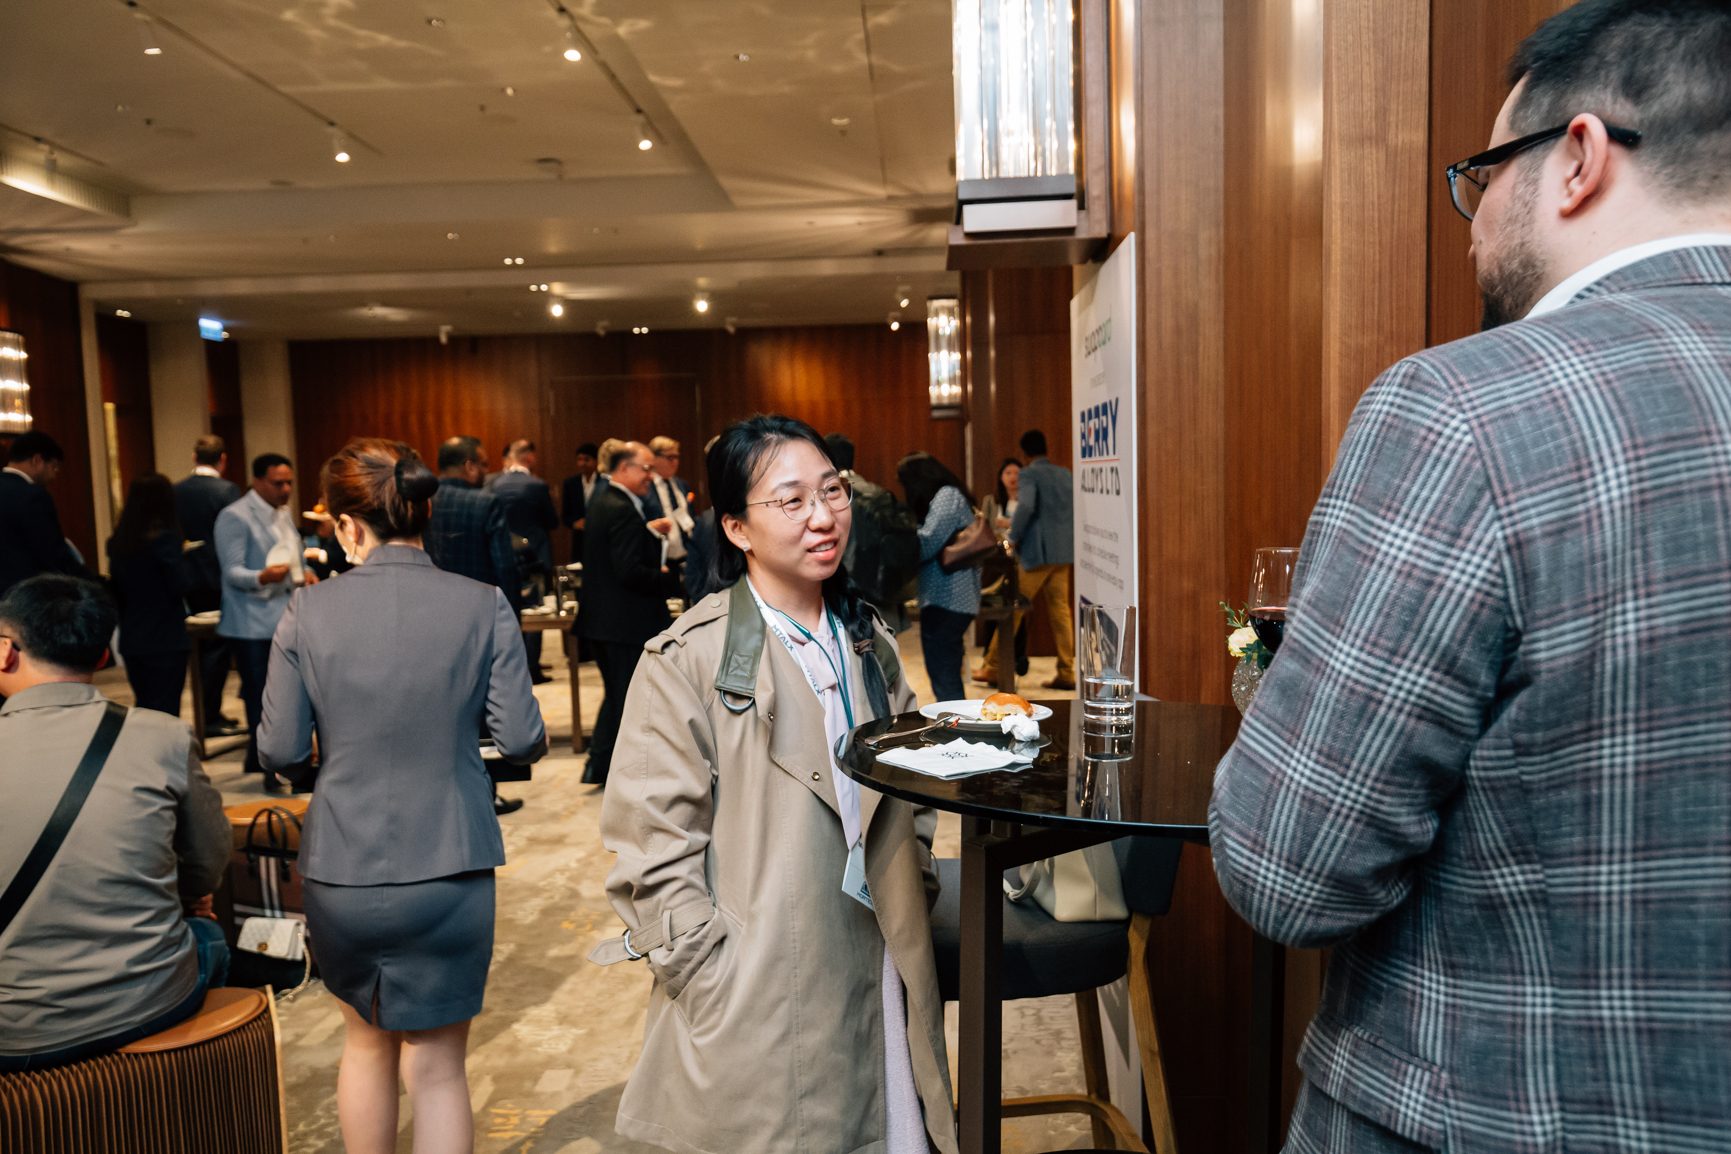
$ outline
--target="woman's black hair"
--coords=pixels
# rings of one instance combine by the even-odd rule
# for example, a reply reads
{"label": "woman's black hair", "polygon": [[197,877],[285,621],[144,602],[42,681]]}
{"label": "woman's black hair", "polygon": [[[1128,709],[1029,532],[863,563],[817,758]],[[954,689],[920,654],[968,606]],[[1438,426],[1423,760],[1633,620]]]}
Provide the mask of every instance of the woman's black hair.
{"label": "woman's black hair", "polygon": [[151,472],[135,478],[129,485],[124,506],[109,545],[110,556],[130,556],[143,552],[150,540],[168,532],[178,539],[182,534],[177,514],[172,483],[161,473]]}
{"label": "woman's black hair", "polygon": [[1003,479],[1004,470],[1011,465],[1016,465],[1019,470],[1022,466],[1022,462],[1018,457],[1008,456],[1001,462],[995,478],[995,493],[1000,513],[999,515],[1003,515],[1002,511],[1009,503],[1009,495],[1007,487]]}
{"label": "woman's black hair", "polygon": [[961,490],[971,507],[974,503],[973,498],[960,478],[939,460],[925,452],[914,452],[903,458],[897,465],[897,476],[906,496],[907,502],[916,519],[923,522],[937,493],[945,487],[954,487]]}
{"label": "woman's black hair", "polygon": [[[710,496],[715,511],[717,540],[707,583],[707,592],[732,587],[747,572],[745,555],[728,537],[720,519],[727,514],[741,520],[747,515],[747,495],[778,448],[791,441],[805,441],[830,461],[825,440],[807,423],[782,414],[759,414],[730,425],[713,443],[705,456]],[[873,642],[875,613],[853,585],[844,565],[822,583],[823,600],[858,649]],[[862,660],[865,687],[876,717],[889,715],[888,689],[877,660]]]}

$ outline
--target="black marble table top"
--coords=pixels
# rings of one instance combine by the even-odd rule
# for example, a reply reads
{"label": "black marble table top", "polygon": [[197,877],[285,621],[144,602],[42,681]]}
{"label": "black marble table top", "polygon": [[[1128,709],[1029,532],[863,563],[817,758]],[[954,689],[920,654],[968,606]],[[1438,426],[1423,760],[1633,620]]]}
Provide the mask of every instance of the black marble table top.
{"label": "black marble table top", "polygon": [[[884,763],[863,742],[884,733],[910,731],[930,722],[917,713],[898,715],[859,726],[848,737],[841,763],[850,776],[866,786],[901,799],[975,817],[1046,826],[1112,826],[1127,834],[1159,835],[1206,842],[1207,812],[1215,768],[1236,736],[1240,717],[1234,707],[1150,701],[1136,703],[1134,733],[1108,756],[1092,756],[1089,750],[1107,744],[1082,733],[1080,701],[1042,701],[1054,715],[1041,723],[1042,735],[1051,738],[1032,765],[947,780]],[[1009,739],[993,734],[938,732],[908,739],[908,744],[958,738],[1002,745]],[[894,748],[893,738],[880,748]]]}

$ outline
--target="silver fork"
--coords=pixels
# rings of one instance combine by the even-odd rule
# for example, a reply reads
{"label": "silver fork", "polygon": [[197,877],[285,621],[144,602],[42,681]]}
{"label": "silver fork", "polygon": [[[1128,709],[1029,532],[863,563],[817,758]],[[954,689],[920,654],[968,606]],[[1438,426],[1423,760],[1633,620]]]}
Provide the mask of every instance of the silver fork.
{"label": "silver fork", "polygon": [[955,729],[959,722],[966,719],[963,714],[949,713],[942,716],[932,723],[915,729],[891,732],[865,739],[863,744],[869,748],[876,749],[883,743],[892,739],[898,740],[923,735],[937,729]]}

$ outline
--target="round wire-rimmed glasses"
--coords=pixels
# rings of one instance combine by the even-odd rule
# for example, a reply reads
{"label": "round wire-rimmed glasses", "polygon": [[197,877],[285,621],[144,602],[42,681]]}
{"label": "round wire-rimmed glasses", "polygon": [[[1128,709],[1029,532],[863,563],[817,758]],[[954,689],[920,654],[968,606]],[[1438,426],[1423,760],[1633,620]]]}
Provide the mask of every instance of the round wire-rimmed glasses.
{"label": "round wire-rimmed glasses", "polygon": [[789,519],[797,522],[808,519],[815,510],[820,499],[833,513],[848,508],[853,498],[853,488],[844,478],[836,477],[824,483],[821,487],[796,489],[781,497],[746,503],[748,507],[756,505],[768,505],[778,507]]}

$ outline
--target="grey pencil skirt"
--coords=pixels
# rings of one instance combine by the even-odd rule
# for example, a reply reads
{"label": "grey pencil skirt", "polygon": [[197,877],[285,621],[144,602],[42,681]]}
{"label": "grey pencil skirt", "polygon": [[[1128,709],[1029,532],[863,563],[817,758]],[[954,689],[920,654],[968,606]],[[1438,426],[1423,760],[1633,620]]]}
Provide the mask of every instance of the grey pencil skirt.
{"label": "grey pencil skirt", "polygon": [[494,939],[495,883],[491,869],[407,884],[351,886],[304,880],[304,898],[309,940],[327,988],[371,1024],[387,1030],[429,1030],[474,1018],[481,1010]]}

